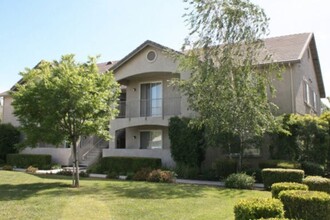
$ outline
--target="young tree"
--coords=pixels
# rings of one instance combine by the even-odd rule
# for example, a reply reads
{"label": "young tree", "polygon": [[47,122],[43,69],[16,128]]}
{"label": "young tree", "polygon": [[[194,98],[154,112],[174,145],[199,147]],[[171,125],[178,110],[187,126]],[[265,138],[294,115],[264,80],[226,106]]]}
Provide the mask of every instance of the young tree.
{"label": "young tree", "polygon": [[246,141],[257,136],[261,136],[269,129],[275,126],[275,121],[272,114],[273,106],[268,100],[268,89],[273,94],[274,90],[270,81],[274,78],[273,74],[278,70],[276,65],[272,64],[271,57],[264,48],[262,38],[268,34],[268,19],[262,9],[246,0],[184,0],[190,4],[190,12],[185,15],[191,31],[183,46],[186,56],[179,56],[182,70],[191,71],[191,77],[186,80],[181,80],[177,82],[181,90],[187,97],[190,108],[200,114],[193,123],[198,126],[204,126],[209,133],[215,136],[221,133],[230,133],[240,139],[239,159],[239,170],[241,166]]}
{"label": "young tree", "polygon": [[23,79],[21,84],[16,85],[16,90],[12,93],[13,99],[14,113],[18,118],[21,124],[21,128],[26,137],[26,145],[34,147],[39,141],[56,145],[62,144],[64,140],[69,140],[72,145],[74,171],[73,186],[79,187],[79,167],[77,155],[77,143],[80,136],[96,135],[109,139],[109,122],[118,114],[117,105],[117,99],[120,92],[119,85],[115,80],[111,72],[100,74],[96,62],[96,58],[89,58],[88,62],[80,64],[74,60],[74,55],[64,55],[60,61],[56,61],[50,62],[42,61],[34,69],[27,69],[21,73]]}

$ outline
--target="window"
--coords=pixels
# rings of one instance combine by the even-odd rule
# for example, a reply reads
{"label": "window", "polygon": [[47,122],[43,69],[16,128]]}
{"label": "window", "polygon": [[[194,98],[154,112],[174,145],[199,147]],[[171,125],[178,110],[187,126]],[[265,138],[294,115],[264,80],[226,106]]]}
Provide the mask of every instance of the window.
{"label": "window", "polygon": [[152,50],[151,50],[147,53],[146,57],[148,62],[154,62],[156,60],[157,56],[156,52]]}
{"label": "window", "polygon": [[304,85],[304,101],[308,104],[310,104],[310,90],[309,92],[310,88],[307,82],[305,80]]}
{"label": "window", "polygon": [[160,130],[154,130],[152,131],[141,131],[140,134],[140,149],[162,149],[162,131]]}
{"label": "window", "polygon": [[162,114],[162,86],[161,82],[157,82],[153,83],[147,83],[141,84],[141,93],[140,112],[140,116],[161,116]]}
{"label": "window", "polygon": [[313,107],[316,111],[317,107],[317,97],[315,92],[313,90]]}

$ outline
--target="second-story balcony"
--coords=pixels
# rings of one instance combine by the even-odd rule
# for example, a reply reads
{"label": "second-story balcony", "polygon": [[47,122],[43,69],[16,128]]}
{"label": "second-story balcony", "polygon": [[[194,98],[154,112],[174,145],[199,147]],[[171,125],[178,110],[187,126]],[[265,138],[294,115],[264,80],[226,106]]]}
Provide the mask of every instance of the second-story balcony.
{"label": "second-story balcony", "polygon": [[125,101],[119,101],[119,104],[118,108],[120,112],[117,118],[125,118],[148,117],[156,117],[173,116],[181,114],[181,97],[171,97],[169,98],[146,99],[131,100]]}

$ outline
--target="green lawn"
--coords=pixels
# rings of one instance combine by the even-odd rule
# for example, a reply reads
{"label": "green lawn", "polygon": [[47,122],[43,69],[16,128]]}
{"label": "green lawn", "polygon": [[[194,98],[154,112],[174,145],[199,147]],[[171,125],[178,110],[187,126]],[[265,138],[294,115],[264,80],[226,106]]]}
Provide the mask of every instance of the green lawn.
{"label": "green lawn", "polygon": [[7,171],[0,171],[0,219],[118,219],[211,219],[234,219],[233,207],[237,200],[241,198],[252,197],[271,197],[270,193],[262,191],[234,190],[212,187],[177,184],[163,184],[139,182],[83,179],[81,183],[80,189],[70,188],[71,180],[62,177],[54,176],[36,176],[24,173]]}

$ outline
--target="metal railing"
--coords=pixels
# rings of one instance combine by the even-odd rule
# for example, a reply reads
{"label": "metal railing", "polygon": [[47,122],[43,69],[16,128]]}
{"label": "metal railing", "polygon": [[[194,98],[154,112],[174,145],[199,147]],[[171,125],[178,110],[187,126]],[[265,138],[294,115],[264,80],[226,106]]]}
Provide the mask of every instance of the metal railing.
{"label": "metal railing", "polygon": [[181,114],[181,97],[170,97],[172,98],[152,99],[143,99],[124,101],[119,101],[118,108],[120,112],[117,118],[123,118],[146,117],[157,117],[172,116]]}

